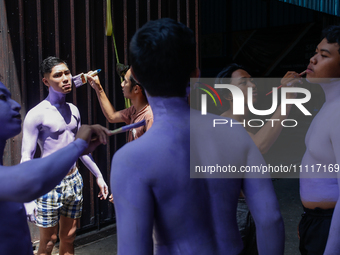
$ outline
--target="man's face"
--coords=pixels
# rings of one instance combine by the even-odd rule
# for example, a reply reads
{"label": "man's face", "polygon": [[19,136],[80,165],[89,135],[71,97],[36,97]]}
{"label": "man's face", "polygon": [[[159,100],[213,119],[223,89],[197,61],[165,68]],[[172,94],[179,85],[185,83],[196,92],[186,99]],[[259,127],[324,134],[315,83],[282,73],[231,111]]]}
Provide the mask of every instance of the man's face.
{"label": "man's face", "polygon": [[124,79],[122,83],[121,84],[123,93],[125,98],[131,98],[133,92],[131,90],[131,86],[132,86],[130,78],[131,74],[131,70],[129,69],[126,73],[124,77]]}
{"label": "man's face", "polygon": [[3,83],[0,82],[0,124],[1,122],[0,129],[0,138],[6,140],[20,133],[21,131],[21,116],[19,112],[21,108],[21,107],[17,102],[12,99],[11,100],[11,95],[10,93]]}
{"label": "man's face", "polygon": [[72,76],[70,72],[70,71],[66,65],[62,63],[53,67],[51,73],[46,73],[44,76],[43,81],[46,86],[50,87],[50,86],[57,92],[59,92],[65,94],[71,92],[72,88],[72,79],[71,81]]}
{"label": "man's face", "polygon": [[[314,83],[320,83],[325,82],[325,78],[340,78],[340,62],[339,45],[336,43],[328,43],[325,37],[319,44],[316,49],[315,54],[310,60],[310,64],[308,65],[306,73],[307,73],[307,79]],[[324,78],[321,81],[320,78]]]}
{"label": "man's face", "polygon": [[234,71],[231,76],[231,84],[234,85],[235,85],[241,89],[245,98],[245,104],[247,104],[248,100],[248,87],[252,87],[253,89],[252,100],[253,98],[253,103],[256,103],[257,101],[257,88],[253,81],[253,80],[249,73],[244,70],[240,69],[239,69],[235,71]]}

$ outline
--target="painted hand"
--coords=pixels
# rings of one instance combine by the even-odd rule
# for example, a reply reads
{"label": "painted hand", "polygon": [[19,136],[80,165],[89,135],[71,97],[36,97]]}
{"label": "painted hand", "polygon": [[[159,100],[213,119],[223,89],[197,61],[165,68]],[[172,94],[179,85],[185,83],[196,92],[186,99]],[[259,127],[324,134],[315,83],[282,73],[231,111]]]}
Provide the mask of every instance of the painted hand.
{"label": "painted hand", "polygon": [[26,212],[27,217],[27,221],[34,223],[36,223],[37,209],[37,207],[35,201],[30,201],[32,202],[24,203],[24,204]]}
{"label": "painted hand", "polygon": [[98,195],[98,196],[100,199],[101,200],[106,199],[108,195],[108,187],[103,178],[104,177],[98,177],[97,180],[97,184],[100,189],[100,191]]}

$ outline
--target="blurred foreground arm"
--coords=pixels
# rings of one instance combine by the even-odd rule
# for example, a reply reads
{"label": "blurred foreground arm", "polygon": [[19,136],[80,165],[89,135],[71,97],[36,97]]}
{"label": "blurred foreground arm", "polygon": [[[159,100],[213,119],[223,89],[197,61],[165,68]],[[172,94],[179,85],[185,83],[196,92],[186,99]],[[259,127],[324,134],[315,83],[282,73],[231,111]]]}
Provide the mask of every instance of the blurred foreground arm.
{"label": "blurred foreground arm", "polygon": [[[0,201],[29,202],[36,198],[45,194],[57,185],[62,180],[79,156],[90,153],[100,144],[106,144],[107,136],[109,134],[109,130],[99,125],[83,125],[80,128],[75,138],[75,141],[63,148],[44,158],[34,159],[30,160],[18,165],[12,166],[0,166]],[[97,137],[97,139],[91,139],[92,137]]]}

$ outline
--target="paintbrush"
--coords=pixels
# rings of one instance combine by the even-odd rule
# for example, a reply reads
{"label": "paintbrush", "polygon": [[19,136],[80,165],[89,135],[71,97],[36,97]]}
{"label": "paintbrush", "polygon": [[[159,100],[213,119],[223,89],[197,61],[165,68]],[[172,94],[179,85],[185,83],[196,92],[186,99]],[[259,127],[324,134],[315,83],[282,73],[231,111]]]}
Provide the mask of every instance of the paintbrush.
{"label": "paintbrush", "polygon": [[[111,135],[113,135],[125,132],[138,127],[143,126],[147,123],[145,122],[147,121],[143,120],[142,121],[127,125],[124,126],[114,130],[110,130]],[[98,138],[96,137],[92,137],[91,141],[94,141]]]}
{"label": "paintbrush", "polygon": [[[76,88],[77,88],[87,83],[87,74],[82,73],[72,77],[72,81]],[[98,74],[101,70],[102,69],[98,69],[94,71],[89,74],[89,75],[93,77]]]}
{"label": "paintbrush", "polygon": [[145,122],[147,121],[143,120],[142,121],[127,125],[124,126],[114,130],[110,130],[111,135],[112,134],[116,134],[128,131],[131,129],[136,128],[142,126],[143,126],[147,123]]}
{"label": "paintbrush", "polygon": [[[300,77],[304,75],[305,74],[307,70],[304,71],[299,74]],[[267,93],[266,96],[270,95],[273,91],[271,91]],[[281,86],[277,87],[277,89],[279,89],[284,85],[279,85]]]}

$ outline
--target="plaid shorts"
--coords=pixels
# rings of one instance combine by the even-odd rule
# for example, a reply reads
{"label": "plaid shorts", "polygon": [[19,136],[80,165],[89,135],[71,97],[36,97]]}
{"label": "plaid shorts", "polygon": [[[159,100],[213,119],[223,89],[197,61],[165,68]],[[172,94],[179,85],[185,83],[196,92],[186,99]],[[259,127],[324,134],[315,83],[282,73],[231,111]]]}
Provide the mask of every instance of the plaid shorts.
{"label": "plaid shorts", "polygon": [[58,224],[61,215],[66,217],[75,219],[81,217],[83,200],[82,192],[83,184],[82,178],[77,168],[72,174],[68,175],[53,189],[48,193],[41,197],[36,200],[37,210],[36,225],[39,227],[43,227],[45,228],[52,227]]}

